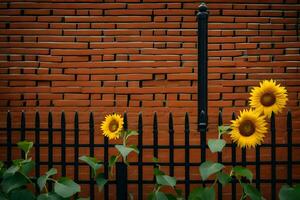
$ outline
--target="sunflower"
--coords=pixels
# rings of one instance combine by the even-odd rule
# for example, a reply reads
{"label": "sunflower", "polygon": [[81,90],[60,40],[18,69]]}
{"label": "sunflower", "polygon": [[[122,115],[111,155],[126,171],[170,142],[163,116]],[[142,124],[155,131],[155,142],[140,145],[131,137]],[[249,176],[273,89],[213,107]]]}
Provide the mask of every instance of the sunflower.
{"label": "sunflower", "polygon": [[255,110],[251,109],[247,110],[240,111],[239,117],[235,120],[230,121],[232,122],[231,126],[232,130],[230,133],[231,139],[235,142],[236,142],[239,147],[244,147],[249,148],[257,146],[255,145],[260,145],[267,132],[267,123],[265,120],[264,116],[261,116],[260,113]]}
{"label": "sunflower", "polygon": [[280,84],[276,85],[276,81],[270,80],[271,81],[265,80],[264,81],[260,83],[260,87],[254,87],[251,92],[250,95],[251,95],[250,100],[250,106],[255,109],[262,114],[270,118],[273,111],[276,114],[282,111],[282,110],[286,105],[288,99],[287,96],[287,91],[284,87],[280,86]]}
{"label": "sunflower", "polygon": [[111,115],[107,115],[101,125],[101,130],[103,131],[103,135],[109,138],[110,139],[118,139],[120,135],[120,133],[123,127],[123,118],[121,117],[122,116],[117,114],[113,114]]}

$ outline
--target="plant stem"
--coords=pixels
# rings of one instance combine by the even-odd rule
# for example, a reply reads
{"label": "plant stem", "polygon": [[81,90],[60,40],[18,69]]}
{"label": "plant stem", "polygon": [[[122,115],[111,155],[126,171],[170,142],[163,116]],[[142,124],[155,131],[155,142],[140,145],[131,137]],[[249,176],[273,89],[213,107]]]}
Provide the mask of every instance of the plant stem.
{"label": "plant stem", "polygon": [[211,187],[215,187],[214,186],[217,182],[218,178],[217,180],[217,175]]}

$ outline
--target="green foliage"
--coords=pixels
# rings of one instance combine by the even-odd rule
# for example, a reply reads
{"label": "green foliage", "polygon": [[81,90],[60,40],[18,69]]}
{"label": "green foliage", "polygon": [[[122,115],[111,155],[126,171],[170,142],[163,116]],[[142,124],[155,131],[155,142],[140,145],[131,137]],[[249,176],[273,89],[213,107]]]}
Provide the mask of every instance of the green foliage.
{"label": "green foliage", "polygon": [[169,186],[174,187],[176,186],[176,178],[166,175],[156,175],[156,180],[157,184],[165,186]]}
{"label": "green foliage", "polygon": [[235,166],[232,170],[232,171],[237,178],[239,179],[241,177],[246,177],[250,182],[251,184],[253,177],[253,175],[251,171],[247,168],[239,166]]}
{"label": "green foliage", "polygon": [[283,185],[280,190],[279,193],[279,199],[282,200],[299,200],[300,198],[300,184],[299,184],[292,187],[291,187],[287,185]]}
{"label": "green foliage", "polygon": [[37,179],[37,183],[39,187],[40,191],[42,191],[46,184],[49,179],[49,177],[54,175],[57,174],[57,170],[55,168],[51,168],[45,175],[41,176]]}
{"label": "green foliage", "polygon": [[249,184],[242,184],[242,185],[245,195],[246,198],[247,196],[250,197],[251,200],[262,200],[263,198],[260,192],[253,186]]}
{"label": "green foliage", "polygon": [[127,164],[128,164],[127,159],[128,154],[134,151],[134,152],[139,153],[137,149],[132,147],[128,147],[124,145],[115,145],[115,147],[119,152],[122,156],[123,157],[123,161]]}
{"label": "green foliage", "polygon": [[205,188],[201,187],[197,187],[199,188],[195,188],[190,194],[188,200],[215,200],[215,192],[213,187],[209,187]]}
{"label": "green foliage", "polygon": [[224,186],[229,183],[232,179],[233,178],[229,175],[221,171],[217,173],[217,177],[218,181],[223,185],[221,186]]}
{"label": "green foliage", "polygon": [[17,143],[18,147],[23,150],[25,154],[25,158],[27,159],[28,154],[31,149],[33,146],[33,142],[29,142],[25,140],[26,141],[21,141]]}
{"label": "green foliage", "polygon": [[218,126],[218,138],[220,138],[222,134],[224,134],[228,133],[232,130],[231,127],[232,126],[221,125],[223,126]]}
{"label": "green foliage", "polygon": [[[154,168],[154,172],[153,172],[155,177],[156,183],[152,192],[148,195],[147,199],[150,200],[176,200],[183,199],[182,196],[182,192],[181,190],[176,188],[176,179],[177,178],[166,175],[162,170],[161,172],[160,167],[157,163],[159,162],[157,158],[153,158],[154,163],[156,163],[156,167]],[[176,194],[177,195],[170,194],[166,194],[163,192],[159,190],[164,187],[169,187],[173,188],[173,189]]]}
{"label": "green foliage", "polygon": [[101,191],[102,191],[102,190],[104,186],[108,181],[109,180],[105,179],[105,177],[104,173],[99,173],[96,177],[96,182],[98,186],[98,190]]}
{"label": "green foliage", "polygon": [[211,152],[213,153],[217,152],[221,152],[224,147],[225,147],[226,143],[226,141],[222,139],[209,139],[208,142],[208,146]]}
{"label": "green foliage", "polygon": [[[0,162],[0,200],[17,200],[21,199],[28,200],[32,200],[36,199],[41,200],[60,200],[64,198],[70,198],[75,194],[80,191],[80,186],[70,179],[66,177],[61,177],[58,182],[50,177],[56,174],[57,170],[53,168],[49,170],[46,174],[40,177],[36,177],[36,183],[42,192],[44,187],[46,192],[46,193],[40,193],[36,197],[27,187],[30,183],[34,188],[35,184],[32,180],[30,180],[34,178],[29,177],[30,172],[34,169],[35,162],[30,158],[28,158],[28,154],[33,146],[33,142],[23,141],[17,143],[18,147],[25,153],[25,159],[17,159],[12,161],[12,165],[6,169],[3,162]],[[46,186],[47,181],[53,181],[55,184],[55,191],[51,191],[49,192]]]}
{"label": "green foliage", "polygon": [[[84,155],[79,158],[82,161],[88,164],[92,170],[92,177],[94,177],[96,181],[96,183],[98,187],[98,191],[102,191],[102,190],[104,186],[107,182],[107,179],[106,179],[104,174],[102,173],[98,173],[97,175],[97,170],[101,168],[103,165],[102,161],[97,159],[98,158],[87,156]],[[112,156],[109,161],[110,164],[108,165],[110,166],[114,165],[117,160],[117,158],[116,156]]]}
{"label": "green foliage", "polygon": [[102,162],[101,160],[97,160],[97,159],[93,157],[87,156],[84,155],[84,156],[79,157],[79,161],[80,160],[86,163],[91,167],[92,171],[92,177],[95,177],[98,169],[102,166],[103,166]]}
{"label": "green foliage", "polygon": [[57,181],[55,183],[54,188],[54,192],[58,194],[59,195],[64,198],[68,198],[72,196],[78,192],[80,192],[80,186],[72,180],[66,177],[62,177]]}
{"label": "green foliage", "polygon": [[224,168],[224,165],[223,165],[219,163],[215,163],[210,161],[206,161],[201,164],[199,168],[200,174],[202,178],[202,180],[207,180],[207,179],[209,176],[218,172]]}

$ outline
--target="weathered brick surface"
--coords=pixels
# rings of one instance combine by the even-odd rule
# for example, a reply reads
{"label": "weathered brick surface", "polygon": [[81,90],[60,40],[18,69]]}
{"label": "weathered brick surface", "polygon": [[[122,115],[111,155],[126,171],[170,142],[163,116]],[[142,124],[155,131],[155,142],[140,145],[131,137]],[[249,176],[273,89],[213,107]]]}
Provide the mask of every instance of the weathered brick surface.
{"label": "weathered brick surface", "polygon": [[[0,97],[1,125],[5,126],[5,112],[11,109],[16,123],[20,118],[19,113],[22,109],[27,112],[27,123],[33,125],[34,112],[38,110],[41,114],[42,126],[46,126],[47,112],[52,111],[56,116],[55,124],[59,127],[59,112],[65,110],[69,127],[72,127],[74,111],[80,112],[80,127],[87,129],[88,115],[89,111],[94,111],[98,129],[98,122],[103,119],[104,113],[128,111],[131,128],[136,128],[137,113],[142,111],[145,117],[145,138],[150,139],[152,116],[154,111],[158,112],[161,134],[160,143],[167,143],[167,115],[170,110],[174,113],[175,128],[179,135],[175,139],[175,143],[183,143],[183,127],[184,113],[189,111],[192,125],[191,143],[199,143],[199,137],[196,132],[197,80],[197,25],[195,16],[199,2],[194,0],[142,0],[55,0],[25,1],[5,0],[0,2]],[[300,127],[299,111],[300,97],[299,14],[300,6],[298,0],[252,0],[247,2],[239,0],[206,0],[210,12],[209,25],[209,91],[208,97],[209,101],[210,131],[214,136],[218,108],[222,106],[224,113],[224,121],[228,123],[232,111],[238,111],[246,106],[251,86],[257,85],[260,80],[273,78],[278,80],[288,89],[289,95],[288,108],[293,111],[294,129],[299,131]],[[279,142],[286,142],[286,137],[283,131],[278,131]],[[283,115],[277,120],[283,129],[285,125]],[[262,157],[269,154],[262,151]],[[300,137],[294,136],[299,141]],[[98,141],[102,137],[97,136]],[[300,177],[299,173],[294,175]]]}

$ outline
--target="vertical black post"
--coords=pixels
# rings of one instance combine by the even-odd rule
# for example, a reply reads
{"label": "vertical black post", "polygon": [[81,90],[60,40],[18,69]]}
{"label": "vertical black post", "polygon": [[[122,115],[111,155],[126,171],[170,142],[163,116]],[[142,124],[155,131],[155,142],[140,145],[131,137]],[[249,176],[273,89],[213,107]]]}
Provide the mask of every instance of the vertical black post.
{"label": "vertical black post", "polygon": [[153,149],[154,147],[153,151],[154,157],[158,158],[158,127],[157,118],[157,114],[155,111],[153,121]]}
{"label": "vertical black post", "polygon": [[276,199],[276,164],[276,138],[275,121],[275,115],[272,111],[271,122],[271,177],[271,199]]}
{"label": "vertical black post", "polygon": [[120,200],[127,200],[127,165],[125,163],[121,162],[117,162],[116,165],[116,177],[117,199]]}
{"label": "vertical black post", "polygon": [[[40,117],[39,112],[36,112],[35,119],[35,176],[38,177],[40,176]],[[38,191],[38,187],[36,187],[36,191]]]}
{"label": "vertical black post", "polygon": [[[26,137],[25,134],[26,128],[26,124],[25,113],[26,112],[22,111],[21,118],[21,125],[20,134],[21,132],[20,139],[22,141],[24,141]],[[25,154],[22,150],[21,152],[22,157],[24,160],[25,156]]]}
{"label": "vertical black post", "polygon": [[[232,156],[232,165],[233,167],[236,166],[236,143],[232,142],[232,150],[231,148],[232,153],[231,158]],[[236,185],[237,181],[234,177],[232,180],[232,200],[236,200],[236,195],[237,191],[236,190]],[[232,120],[235,120],[236,118],[236,117],[235,113],[232,113]]]}
{"label": "vertical black post", "polygon": [[256,168],[256,178],[255,176],[256,180],[256,188],[260,190],[260,145],[257,145],[256,148],[256,164],[255,162]]}
{"label": "vertical black post", "polygon": [[139,113],[138,122],[138,134],[139,132],[138,139],[138,148],[139,152],[138,159],[138,199],[141,200],[143,199],[143,134],[143,124],[142,113]]}
{"label": "vertical black post", "polygon": [[[116,162],[116,181],[117,195],[117,199],[123,200],[127,200],[127,194],[128,196],[127,189],[127,166],[126,164],[122,162],[118,162],[117,164]],[[128,126],[127,113],[125,112],[123,116],[124,117],[124,121],[123,128],[124,130],[128,130]]]}
{"label": "vertical black post", "polygon": [[287,182],[291,187],[292,185],[292,144],[293,146],[292,137],[292,115],[290,111],[288,111],[287,118],[287,131],[288,135],[287,138],[288,152],[288,156],[287,173]]}
{"label": "vertical black post", "polygon": [[201,149],[201,162],[205,162],[206,158],[206,138],[207,124],[203,122],[206,121],[206,113],[202,110],[200,114],[200,121],[203,121],[200,123],[202,128],[200,129],[200,133]]}
{"label": "vertical black post", "polygon": [[124,121],[123,128],[124,130],[128,130],[128,125],[127,114],[126,111],[123,115],[124,117]]}
{"label": "vertical black post", "polygon": [[174,176],[174,132],[173,121],[173,117],[172,113],[169,113],[169,161],[170,167],[169,165],[170,176]]}
{"label": "vertical black post", "polygon": [[61,117],[61,159],[62,167],[61,165],[62,172],[62,176],[66,176],[66,127],[65,114],[66,113],[62,112]]}
{"label": "vertical black post", "polygon": [[189,124],[189,116],[187,112],[185,115],[185,195],[186,199],[188,199],[188,195],[190,192],[190,161],[189,156],[190,158],[189,145],[190,147],[189,138],[190,131]]}
{"label": "vertical black post", "polygon": [[[105,165],[104,166],[104,171],[105,177],[108,181],[109,175],[108,161],[109,159],[109,142],[108,137],[104,137],[104,161]],[[104,187],[104,199],[107,200],[109,199],[109,182],[107,182]]]}
{"label": "vertical black post", "polygon": [[[89,121],[89,149],[90,153],[89,151],[91,157],[94,157],[94,119],[93,114],[94,113],[90,112]],[[94,179],[92,175],[92,170],[90,167],[90,179],[89,183],[90,193],[90,199],[93,200],[94,198]]]}
{"label": "vertical black post", "polygon": [[[199,7],[198,14],[197,12],[198,30],[198,127],[199,131],[204,132],[206,132],[205,131],[207,127],[207,105],[208,97],[207,99],[208,93],[207,95],[208,90],[207,81],[207,71],[208,49],[208,16],[207,7],[203,2]],[[201,120],[200,114],[201,116],[202,111],[204,111],[205,115]]]}
{"label": "vertical black post", "polygon": [[10,165],[12,160],[12,123],[11,114],[9,110],[7,113],[7,126],[6,124],[7,130],[6,129],[7,135],[7,159],[8,165]]}
{"label": "vertical black post", "polygon": [[[155,111],[153,121],[153,156],[156,158],[158,158],[158,129],[157,118],[157,114]],[[153,181],[155,181],[155,176],[153,176]],[[154,169],[155,168],[158,166],[154,165]]]}
{"label": "vertical black post", "polygon": [[[49,169],[53,167],[53,125],[52,114],[50,111],[48,114],[48,167]],[[52,183],[48,183],[49,187],[49,191],[53,190],[52,189],[52,185],[53,185]]]}
{"label": "vertical black post", "polygon": [[[79,172],[79,159],[78,161],[79,155],[79,125],[78,112],[75,112],[74,121],[74,155],[75,153],[74,162],[74,181],[78,183],[79,177],[78,170]],[[75,198],[78,198],[78,194],[76,194]]]}
{"label": "vertical black post", "polygon": [[[218,183],[218,199],[221,200],[222,200],[222,185],[219,181]],[[218,126],[222,126],[223,124],[222,114],[222,110],[220,109],[218,117]],[[222,163],[222,152],[218,152],[218,162],[221,163]],[[222,138],[222,135],[219,137]]]}

